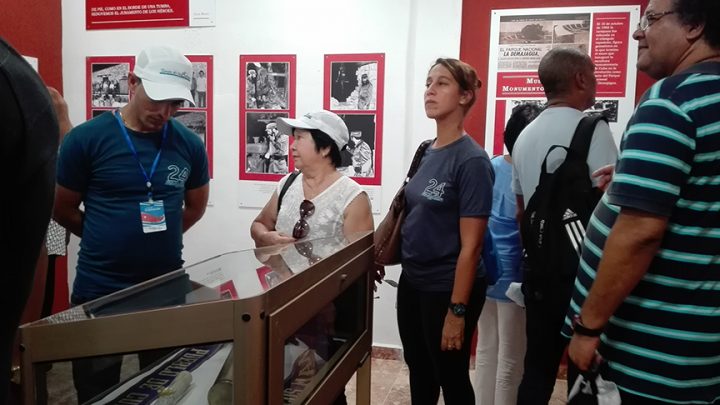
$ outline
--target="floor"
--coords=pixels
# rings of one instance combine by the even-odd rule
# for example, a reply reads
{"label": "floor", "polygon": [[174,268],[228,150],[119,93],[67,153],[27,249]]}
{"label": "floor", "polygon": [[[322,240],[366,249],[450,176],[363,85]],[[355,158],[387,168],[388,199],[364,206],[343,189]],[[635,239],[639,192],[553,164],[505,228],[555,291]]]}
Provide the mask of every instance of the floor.
{"label": "floor", "polygon": [[[407,367],[403,361],[373,358],[371,366],[371,405],[403,405],[410,404],[410,397],[408,373]],[[560,405],[566,403],[567,382],[563,379],[558,379],[555,386],[555,390],[549,405]],[[346,395],[348,400],[348,404],[354,404],[355,400],[355,376],[346,387]],[[474,370],[470,370],[471,379],[474,383]],[[440,398],[439,404],[444,404],[442,398]]]}
{"label": "floor", "polygon": [[[407,367],[402,360],[397,360],[378,358],[373,358],[371,366],[371,405],[410,405],[410,398],[408,371]],[[70,362],[55,363],[55,365],[48,375],[48,382],[52,403],[58,405],[76,403],[75,393],[71,386],[67,385],[71,382]],[[560,405],[566,403],[567,384],[565,379],[557,379],[555,391],[549,405]],[[355,404],[355,377],[353,377],[346,387],[346,394],[349,404]],[[132,356],[126,356],[127,364],[123,363],[123,370],[138,366],[133,363]],[[474,370],[470,370],[470,380],[474,382]],[[438,404],[444,404],[441,397]],[[561,378],[564,373],[560,372]]]}

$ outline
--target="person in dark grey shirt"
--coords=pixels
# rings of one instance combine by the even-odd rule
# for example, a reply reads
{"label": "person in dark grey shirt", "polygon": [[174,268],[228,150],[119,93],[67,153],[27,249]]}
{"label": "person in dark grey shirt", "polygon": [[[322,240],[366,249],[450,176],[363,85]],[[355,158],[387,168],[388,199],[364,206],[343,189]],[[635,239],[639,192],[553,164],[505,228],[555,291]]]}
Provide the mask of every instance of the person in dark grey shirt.
{"label": "person in dark grey shirt", "polygon": [[470,66],[456,59],[438,59],[428,73],[425,96],[426,115],[437,122],[437,136],[423,157],[418,171],[405,188],[406,216],[402,229],[402,273],[398,288],[397,308],[398,324],[404,354],[410,373],[412,404],[437,404],[441,386],[445,404],[475,404],[474,395],[468,372],[472,336],[484,302],[486,285],[484,268],[480,256],[483,239],[491,209],[494,174],[487,153],[462,129],[465,115],[474,102],[479,84],[475,70]]}

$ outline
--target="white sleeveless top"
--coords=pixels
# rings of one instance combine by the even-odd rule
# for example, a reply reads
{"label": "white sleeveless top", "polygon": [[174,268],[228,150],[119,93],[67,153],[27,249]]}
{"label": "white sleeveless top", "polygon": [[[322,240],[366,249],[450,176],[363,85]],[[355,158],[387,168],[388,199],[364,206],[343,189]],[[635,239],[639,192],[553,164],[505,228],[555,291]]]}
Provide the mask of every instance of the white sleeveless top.
{"label": "white sleeveless top", "polygon": [[[306,218],[309,227],[309,231],[306,240],[343,235],[344,215],[345,209],[359,194],[364,192],[358,184],[350,178],[343,175],[326,189],[310,201],[314,204],[315,208],[314,214]],[[290,186],[283,198],[277,219],[275,229],[285,235],[292,236],[294,226],[300,218],[299,206],[305,198],[302,185],[303,175],[301,172]],[[289,175],[287,175],[277,184],[277,194],[279,194]]]}

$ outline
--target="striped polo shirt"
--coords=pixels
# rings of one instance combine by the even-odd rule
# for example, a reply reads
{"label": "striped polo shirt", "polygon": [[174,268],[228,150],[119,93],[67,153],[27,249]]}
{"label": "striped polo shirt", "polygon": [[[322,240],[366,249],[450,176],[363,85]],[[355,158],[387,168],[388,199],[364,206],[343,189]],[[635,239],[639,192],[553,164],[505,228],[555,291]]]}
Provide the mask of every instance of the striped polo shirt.
{"label": "striped polo shirt", "polygon": [[562,333],[569,337],[571,320],[580,309],[595,277],[607,237],[622,207],[653,213],[669,218],[669,224],[660,247],[646,274],[610,319],[601,340],[600,352],[608,362],[610,372],[608,378],[628,393],[671,403],[710,403],[720,399],[720,63],[706,62],[657,82],[642,98],[624,133],[618,163],[611,187],[596,208],[588,226],[574,291]]}

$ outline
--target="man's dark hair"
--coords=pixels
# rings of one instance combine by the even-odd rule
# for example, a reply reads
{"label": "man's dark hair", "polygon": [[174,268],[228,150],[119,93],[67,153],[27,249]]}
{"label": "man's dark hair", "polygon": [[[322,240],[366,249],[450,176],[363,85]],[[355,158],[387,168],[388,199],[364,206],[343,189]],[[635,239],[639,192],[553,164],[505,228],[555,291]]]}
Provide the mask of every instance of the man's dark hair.
{"label": "man's dark hair", "polygon": [[548,99],[564,95],[569,91],[576,74],[583,72],[593,64],[589,56],[576,48],[565,47],[561,47],[550,50],[541,60],[538,69],[539,78],[544,88],[545,93]]}
{"label": "man's dark hair", "polygon": [[316,150],[318,152],[325,148],[330,148],[329,156],[332,164],[335,168],[339,167],[342,161],[341,159],[340,150],[334,140],[328,135],[322,131],[315,129],[311,129],[313,130],[309,130],[314,141]]}
{"label": "man's dark hair", "polygon": [[513,108],[512,113],[507,122],[504,133],[504,143],[509,153],[512,155],[514,145],[519,135],[525,127],[539,115],[542,109],[539,105],[532,103],[524,103]]}
{"label": "man's dark hair", "polygon": [[720,1],[714,0],[674,0],[674,10],[677,15],[679,20],[685,25],[694,26],[704,24],[703,39],[713,48],[720,49]]}

